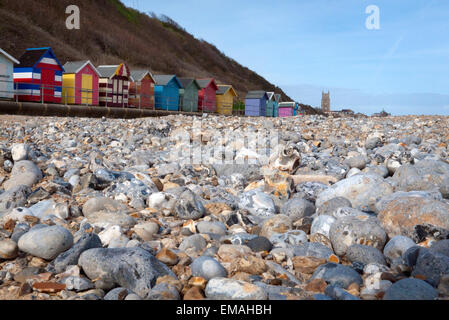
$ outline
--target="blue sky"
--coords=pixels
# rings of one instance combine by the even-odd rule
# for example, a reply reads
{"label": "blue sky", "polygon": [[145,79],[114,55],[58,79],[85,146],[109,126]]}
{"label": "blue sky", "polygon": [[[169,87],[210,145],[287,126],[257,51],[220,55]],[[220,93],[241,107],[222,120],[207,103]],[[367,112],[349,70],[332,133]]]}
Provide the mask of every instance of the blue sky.
{"label": "blue sky", "polygon": [[[295,100],[315,106],[320,106],[321,90],[330,90],[332,109],[348,108],[369,114],[384,109],[394,114],[449,114],[449,1],[445,0],[280,0],[230,0],[226,1],[204,0],[171,0],[165,1],[143,0],[124,0],[125,4],[146,12],[150,11],[169,16],[197,38],[210,42],[227,55],[263,76],[271,82],[279,86]],[[368,5],[377,5],[380,10],[380,30],[368,30],[364,24],[369,15],[365,11]]]}

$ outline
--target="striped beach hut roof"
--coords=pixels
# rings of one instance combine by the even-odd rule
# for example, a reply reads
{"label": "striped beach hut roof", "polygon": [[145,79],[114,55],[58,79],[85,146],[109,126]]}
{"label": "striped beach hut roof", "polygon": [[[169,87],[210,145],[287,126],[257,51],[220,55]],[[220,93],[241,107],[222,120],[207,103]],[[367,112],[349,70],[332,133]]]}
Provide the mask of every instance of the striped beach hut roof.
{"label": "striped beach hut roof", "polygon": [[39,63],[55,65],[56,64],[64,71],[62,64],[58,60],[50,47],[44,47],[42,48],[30,48],[26,49],[25,53],[17,60],[19,60],[20,68],[31,68],[35,67]]}
{"label": "striped beach hut roof", "polygon": [[20,62],[16,59],[0,48],[0,54],[4,55],[4,56],[12,62],[16,64],[20,64]]}
{"label": "striped beach hut roof", "polygon": [[246,96],[246,99],[262,99],[265,95],[268,99],[268,96],[266,92],[261,90],[256,90],[258,91],[249,91]]}
{"label": "striped beach hut roof", "polygon": [[230,91],[233,95],[237,97],[238,96],[234,89],[233,89],[232,85],[218,85],[218,89],[216,93],[218,95],[223,95],[227,92]]}
{"label": "striped beach hut roof", "polygon": [[99,77],[100,75],[100,73],[90,61],[91,60],[86,60],[82,61],[69,61],[64,64],[64,67],[65,73],[70,74],[75,74],[81,71],[85,66],[90,65],[94,71]]}
{"label": "striped beach hut roof", "polygon": [[199,89],[201,88],[199,84],[196,79],[192,78],[178,78],[178,79],[181,84],[182,88],[184,88],[184,89],[188,87],[193,83],[197,86],[198,90]]}
{"label": "striped beach hut roof", "polygon": [[156,82],[152,74],[149,70],[132,70],[131,73],[131,80],[135,82],[141,81],[147,74],[150,75],[150,76],[154,83],[155,82]]}
{"label": "striped beach hut roof", "polygon": [[123,63],[119,65],[102,65],[97,67],[97,69],[99,73],[102,78],[111,78],[115,76],[123,76],[128,78],[130,77],[130,73],[129,69],[125,63]]}

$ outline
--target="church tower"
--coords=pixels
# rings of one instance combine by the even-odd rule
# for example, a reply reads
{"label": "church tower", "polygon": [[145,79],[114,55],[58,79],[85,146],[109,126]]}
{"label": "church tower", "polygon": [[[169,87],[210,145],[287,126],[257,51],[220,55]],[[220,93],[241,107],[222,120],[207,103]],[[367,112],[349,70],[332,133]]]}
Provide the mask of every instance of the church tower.
{"label": "church tower", "polygon": [[321,107],[322,111],[327,113],[330,112],[330,93],[328,90],[328,93],[322,92],[322,94]]}

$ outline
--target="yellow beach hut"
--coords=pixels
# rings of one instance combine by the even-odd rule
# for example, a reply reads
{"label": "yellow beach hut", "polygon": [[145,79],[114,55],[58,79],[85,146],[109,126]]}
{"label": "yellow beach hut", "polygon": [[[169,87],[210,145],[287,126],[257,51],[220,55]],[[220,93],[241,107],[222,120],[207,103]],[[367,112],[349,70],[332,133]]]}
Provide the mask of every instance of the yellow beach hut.
{"label": "yellow beach hut", "polygon": [[234,98],[238,97],[237,93],[235,91],[231,85],[218,85],[218,89],[216,93],[216,95],[217,113],[225,115],[232,115],[233,110]]}

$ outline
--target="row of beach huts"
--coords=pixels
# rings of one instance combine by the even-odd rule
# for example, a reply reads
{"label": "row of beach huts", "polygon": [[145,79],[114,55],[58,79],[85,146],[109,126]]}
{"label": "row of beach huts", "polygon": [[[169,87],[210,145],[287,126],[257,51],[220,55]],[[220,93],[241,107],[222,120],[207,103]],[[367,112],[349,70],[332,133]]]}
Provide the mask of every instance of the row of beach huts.
{"label": "row of beach huts", "polygon": [[[95,106],[118,107],[193,112],[205,112],[232,115],[235,108],[238,96],[232,85],[225,85],[217,84],[214,79],[179,78],[175,75],[154,75],[148,70],[130,70],[125,62],[118,65],[103,65],[95,67],[90,61],[69,61],[62,65],[50,47],[44,48],[28,48],[20,58],[16,59],[0,48],[0,99],[14,99],[18,101]],[[281,102],[281,94],[260,90],[258,91],[249,91],[245,98],[244,115],[249,116],[285,117],[299,114],[299,105],[295,102]]]}

